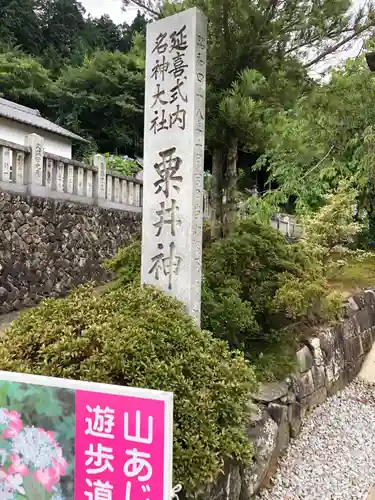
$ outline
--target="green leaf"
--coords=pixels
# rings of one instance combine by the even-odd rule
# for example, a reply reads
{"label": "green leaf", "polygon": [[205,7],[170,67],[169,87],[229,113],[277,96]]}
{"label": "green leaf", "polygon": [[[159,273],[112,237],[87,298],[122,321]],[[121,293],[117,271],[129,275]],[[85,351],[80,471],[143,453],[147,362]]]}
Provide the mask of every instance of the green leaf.
{"label": "green leaf", "polygon": [[51,500],[53,493],[48,492],[44,487],[31,476],[25,476],[23,486],[24,487],[27,500]]}
{"label": "green leaf", "polygon": [[6,382],[2,382],[0,385],[0,407],[6,407],[8,402],[8,383]]}

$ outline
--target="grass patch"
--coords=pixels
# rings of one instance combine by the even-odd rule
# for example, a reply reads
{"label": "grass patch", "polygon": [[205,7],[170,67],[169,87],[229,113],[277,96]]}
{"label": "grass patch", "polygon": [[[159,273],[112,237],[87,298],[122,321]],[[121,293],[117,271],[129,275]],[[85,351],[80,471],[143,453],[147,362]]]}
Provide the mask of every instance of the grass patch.
{"label": "grass patch", "polygon": [[333,287],[345,296],[351,295],[359,292],[365,289],[370,288],[375,286],[375,253],[374,253],[363,259],[349,259],[347,263],[333,276],[328,276],[331,286]]}
{"label": "grass patch", "polygon": [[253,353],[247,356],[253,367],[257,380],[263,383],[283,380],[297,369],[298,365],[296,356],[296,352],[299,347],[299,343],[292,338],[288,342],[284,339],[255,349]]}

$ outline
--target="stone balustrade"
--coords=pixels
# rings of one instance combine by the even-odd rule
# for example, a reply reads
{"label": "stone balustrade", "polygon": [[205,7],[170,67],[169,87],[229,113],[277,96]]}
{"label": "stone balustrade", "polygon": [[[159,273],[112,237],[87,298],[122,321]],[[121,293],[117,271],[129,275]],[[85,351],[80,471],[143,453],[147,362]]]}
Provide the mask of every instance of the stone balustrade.
{"label": "stone balustrade", "polygon": [[142,181],[131,177],[127,177],[115,171],[107,169],[105,156],[99,155],[94,155],[91,165],[67,158],[48,153],[44,150],[42,137],[36,134],[27,135],[25,146],[6,141],[0,140],[0,190],[11,192],[22,195],[35,196],[99,206],[104,208],[138,212],[142,212]]}

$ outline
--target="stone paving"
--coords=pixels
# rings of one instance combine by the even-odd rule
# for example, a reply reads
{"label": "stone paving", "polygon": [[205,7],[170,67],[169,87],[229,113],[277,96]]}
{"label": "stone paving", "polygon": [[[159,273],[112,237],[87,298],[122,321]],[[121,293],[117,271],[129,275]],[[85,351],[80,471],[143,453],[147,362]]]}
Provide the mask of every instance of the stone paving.
{"label": "stone paving", "polygon": [[0,335],[2,335],[5,329],[9,327],[14,320],[18,318],[20,311],[14,311],[8,314],[0,315]]}

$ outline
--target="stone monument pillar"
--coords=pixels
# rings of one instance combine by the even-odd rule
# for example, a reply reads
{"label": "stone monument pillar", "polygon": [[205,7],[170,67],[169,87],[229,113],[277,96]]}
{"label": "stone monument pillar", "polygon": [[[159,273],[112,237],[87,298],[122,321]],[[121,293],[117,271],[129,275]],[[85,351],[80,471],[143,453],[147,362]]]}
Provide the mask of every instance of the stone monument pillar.
{"label": "stone monument pillar", "polygon": [[188,313],[195,318],[199,327],[201,311],[201,278],[202,256],[204,143],[205,115],[207,23],[205,16],[194,8],[173,16],[148,24],[147,32],[144,156],[142,262],[141,279],[143,284],[151,284],[182,301]]}

